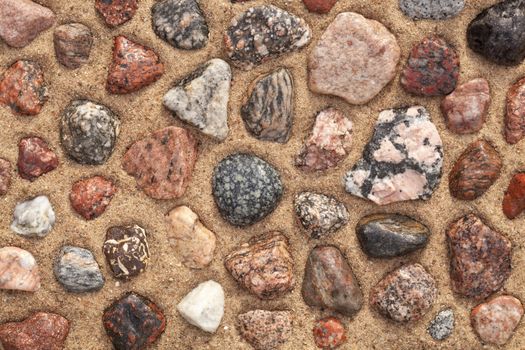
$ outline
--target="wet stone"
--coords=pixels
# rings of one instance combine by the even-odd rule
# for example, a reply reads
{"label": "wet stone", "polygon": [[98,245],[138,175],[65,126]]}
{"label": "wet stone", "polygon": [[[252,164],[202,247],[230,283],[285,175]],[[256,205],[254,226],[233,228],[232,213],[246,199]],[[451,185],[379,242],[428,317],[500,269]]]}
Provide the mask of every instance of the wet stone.
{"label": "wet stone", "polygon": [[312,12],[322,14],[328,13],[331,10],[338,0],[303,0],[304,5],[305,5],[310,12]]}
{"label": "wet stone", "polygon": [[70,202],[74,210],[86,220],[91,220],[96,218],[103,214],[107,207],[110,203],[116,191],[116,188],[112,181],[108,180],[101,176],[95,176],[93,177],[77,181],[73,185],[69,196]]}
{"label": "wet stone", "polygon": [[54,32],[54,45],[56,57],[59,63],[68,68],[75,69],[80,67],[88,62],[93,42],[93,35],[90,28],[80,23],[69,23],[57,27]]}
{"label": "wet stone", "polygon": [[338,318],[334,317],[327,317],[316,321],[313,330],[314,340],[317,347],[323,349],[334,349],[338,347],[344,343],[347,339],[346,335],[346,331],[343,324]]}
{"label": "wet stone", "polygon": [[457,16],[462,11],[465,6],[465,0],[399,0],[399,5],[402,12],[407,16],[415,20],[425,19],[440,20],[448,19]]}
{"label": "wet stone", "polygon": [[448,308],[439,312],[436,316],[430,323],[427,329],[428,332],[433,339],[440,341],[444,340],[449,337],[452,333],[454,329],[455,323],[455,318],[453,310]]}
{"label": "wet stone", "polygon": [[113,27],[120,25],[132,19],[135,14],[138,7],[137,0],[95,0],[95,7],[100,14],[103,18],[108,26]]}
{"label": "wet stone", "polygon": [[22,236],[31,237],[45,237],[51,230],[55,223],[55,214],[51,204],[47,196],[42,195],[32,199],[18,203],[14,210],[13,217],[13,221],[10,226],[12,231]]}
{"label": "wet stone", "polygon": [[293,330],[292,321],[292,313],[289,311],[270,311],[257,309],[238,315],[238,326],[241,337],[247,342],[256,350],[262,350],[277,349],[284,345],[292,335]]}
{"label": "wet stone", "polygon": [[525,137],[525,78],[522,78],[512,85],[507,94],[506,103],[505,128],[505,138],[508,144],[516,144]]}
{"label": "wet stone", "polygon": [[19,148],[17,165],[19,174],[21,178],[32,181],[36,180],[39,177],[57,168],[59,164],[58,158],[54,152],[49,147],[46,141],[39,137],[33,137],[28,137],[21,139],[18,146]]}
{"label": "wet stone", "polygon": [[9,189],[10,188],[12,175],[11,174],[12,168],[11,164],[8,160],[1,158],[0,159],[0,196],[6,195]]}
{"label": "wet stone", "polygon": [[60,251],[54,265],[54,272],[55,276],[60,283],[67,291],[76,293],[89,292],[100,290],[104,285],[105,280],[95,259],[91,251],[83,248],[70,246],[64,246]]}
{"label": "wet stone", "polygon": [[520,215],[525,209],[525,173],[518,173],[513,176],[505,193],[503,200],[503,211],[507,218],[513,219]]}
{"label": "wet stone", "polygon": [[[15,247],[2,247],[0,250],[0,289],[27,291],[28,292],[34,292],[40,289],[40,278],[39,269],[36,261],[32,254],[25,250]],[[0,341],[4,341],[0,337]]]}

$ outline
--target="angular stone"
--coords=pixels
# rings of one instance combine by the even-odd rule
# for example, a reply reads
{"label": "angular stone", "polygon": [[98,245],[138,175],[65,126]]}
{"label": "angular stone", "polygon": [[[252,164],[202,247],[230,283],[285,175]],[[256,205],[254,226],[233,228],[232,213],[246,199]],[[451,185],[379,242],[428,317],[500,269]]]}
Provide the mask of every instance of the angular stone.
{"label": "angular stone", "polygon": [[108,26],[113,27],[120,25],[132,19],[135,14],[138,7],[137,0],[95,0],[95,7],[100,14],[104,19]]}
{"label": "angular stone", "polygon": [[17,290],[32,292],[34,292],[40,289],[40,276],[38,267],[35,259],[32,254],[25,250],[15,247],[2,247],[0,250],[0,289]]}
{"label": "angular stone", "polygon": [[427,330],[433,339],[440,341],[444,340],[449,337],[452,333],[454,329],[455,322],[455,318],[453,310],[448,308],[439,312],[436,316],[430,323]]}
{"label": "angular stone", "polygon": [[402,12],[407,16],[415,20],[425,19],[440,20],[448,19],[457,16],[462,11],[465,6],[465,0],[399,0],[399,6]]}
{"label": "angular stone", "polygon": [[503,200],[503,211],[507,218],[512,219],[516,218],[519,215],[525,210],[525,173],[519,173],[514,175],[510,182],[507,190],[505,193]]}
{"label": "angular stone", "polygon": [[56,57],[59,63],[67,67],[68,68],[75,69],[87,63],[89,58],[93,42],[93,35],[90,28],[80,23],[69,23],[57,27],[54,32],[54,45]]}
{"label": "angular stone", "polygon": [[478,140],[468,146],[466,150],[462,153],[454,165],[449,175],[449,187],[451,195],[462,200],[473,200],[478,198],[484,194],[494,183],[500,175],[502,167],[502,161],[500,156],[496,149],[488,142],[484,140]]}
{"label": "angular stone", "polygon": [[306,139],[304,144],[295,159],[295,165],[304,171],[310,172],[317,171],[323,171],[335,167],[346,158],[351,148],[353,123],[340,111],[334,108],[327,108],[318,113],[311,135]]}
{"label": "angular stone", "polygon": [[516,144],[525,137],[525,76],[512,85],[507,94],[506,103],[505,128],[505,138],[508,144]]}
{"label": "angular stone", "polygon": [[13,214],[13,221],[10,226],[11,230],[20,235],[28,237],[45,237],[51,230],[55,223],[55,214],[51,204],[47,196],[41,195],[29,200],[17,204]]}
{"label": "angular stone", "polygon": [[166,319],[161,309],[153,302],[147,298],[133,292],[129,292],[120,299],[115,301],[105,310],[102,318],[104,327],[113,345],[116,350],[138,350],[145,349],[157,340],[164,331],[166,326]]}
{"label": "angular stone", "polygon": [[294,263],[290,250],[288,238],[279,232],[275,231],[253,237],[239,248],[226,256],[224,263],[225,267],[239,284],[261,299],[271,300],[281,296],[289,292],[294,288],[295,280],[293,269]]}
{"label": "angular stone", "polygon": [[292,325],[292,313],[289,311],[279,311],[253,310],[238,315],[239,332],[242,338],[247,342],[256,350],[277,349],[284,345],[292,335],[293,330]]}
{"label": "angular stone", "polygon": [[482,220],[473,214],[468,214],[452,223],[448,228],[446,233],[450,256],[450,273],[452,289],[460,295],[478,300],[484,299],[501,288],[510,275],[511,271],[511,242],[503,235],[487,226]]}
{"label": "angular stone", "polygon": [[54,272],[55,276],[61,285],[68,291],[78,293],[95,291],[99,290],[104,286],[105,280],[95,259],[91,251],[83,248],[70,246],[65,246],[61,248],[58,256],[55,261],[54,268]]}
{"label": "angular stone", "polygon": [[57,168],[59,164],[58,158],[54,152],[49,147],[46,141],[39,137],[34,136],[30,137],[26,137],[20,140],[18,146],[19,149],[17,165],[19,174],[21,178],[32,181],[36,180],[39,177]]}
{"label": "angular stone", "polygon": [[348,103],[358,105],[365,104],[372,99],[394,78],[400,57],[400,49],[395,37],[382,23],[366,18],[359,14],[351,12],[345,12],[339,14],[322,35],[318,43],[311,53],[308,60],[309,76],[309,87],[313,92],[338,96],[345,99]]}
{"label": "angular stone", "polygon": [[77,213],[87,220],[91,220],[96,218],[103,214],[107,207],[110,203],[116,191],[116,187],[111,180],[108,180],[101,176],[95,176],[93,177],[77,181],[73,185],[69,197],[71,205]]}
{"label": "angular stone", "polygon": [[231,81],[232,77],[230,66],[224,61],[220,59],[212,59],[203,65],[178,83],[164,95],[163,102],[166,107],[182,120],[196,127],[204,134],[215,138],[221,142],[227,137],[229,131],[228,124],[228,105]]}
{"label": "angular stone", "polygon": [[328,13],[336,3],[339,0],[303,0],[303,2],[309,11],[317,13],[322,14]]}
{"label": "angular stone", "polygon": [[474,133],[481,130],[486,119],[487,114],[491,99],[490,94],[490,90],[488,82],[482,78],[477,78],[459,86],[449,95],[445,97],[441,104],[441,108],[448,128],[452,131],[459,134],[465,134]]}
{"label": "angular stone", "polygon": [[200,221],[198,215],[189,208],[185,206],[179,206],[170,211],[166,217],[166,222],[168,226],[168,238],[170,242],[174,241],[176,255],[180,258],[185,266],[190,268],[201,269],[210,264],[213,258],[216,245],[216,238],[214,233],[206,228]]}
{"label": "angular stone", "polygon": [[366,146],[362,157],[346,175],[344,179],[346,191],[356,196],[369,199],[377,204],[383,205],[401,201],[421,199],[428,200],[439,184],[442,175],[443,153],[442,141],[435,125],[431,122],[428,112],[423,106],[414,107],[387,110],[380,113],[372,139]]}
{"label": "angular stone", "polygon": [[125,154],[122,163],[123,168],[129,175],[134,176],[137,182],[137,186],[149,196],[156,199],[172,199],[181,197],[184,193],[190,182],[197,156],[197,141],[189,131],[185,129],[171,126],[156,131],[149,136],[134,143]]}
{"label": "angular stone", "polygon": [[262,5],[249,8],[232,20],[224,35],[226,53],[234,65],[247,71],[264,62],[279,55],[295,51],[307,45],[311,38],[311,29],[303,19],[272,5]]}
{"label": "angular stone", "polygon": [[194,0],[162,0],[154,4],[151,11],[153,28],[157,36],[164,40],[173,46],[180,49],[191,50],[200,49],[207,45],[209,32],[207,23],[203,13],[199,6],[198,2]]}
{"label": "angular stone", "polygon": [[316,321],[313,330],[315,344],[316,344],[318,348],[325,349],[334,349],[346,342],[347,338],[345,333],[346,331],[343,324],[338,318],[334,317],[327,317]]}
{"label": "angular stone", "polygon": [[280,68],[272,73],[260,77],[252,83],[248,90],[248,95],[241,109],[241,115],[245,125],[250,134],[259,140],[285,143],[289,140],[293,123],[294,111],[294,90],[292,77],[289,71],[285,68]]}
{"label": "angular stone", "polygon": [[361,308],[363,303],[363,296],[357,280],[349,264],[339,249],[334,246],[327,245],[325,246],[316,246],[310,253],[306,265],[302,288],[302,295],[306,304],[313,307],[326,308],[340,313],[346,316],[352,316],[358,312]]}
{"label": "angular stone", "polygon": [[8,160],[1,158],[0,159],[0,196],[6,195],[8,191],[11,184],[11,180],[12,176],[11,174],[12,168],[11,164]]}
{"label": "angular stone", "polygon": [[459,75],[459,57],[452,46],[439,36],[433,35],[424,38],[420,43],[414,46],[411,52],[406,65],[401,74],[401,84],[406,91],[413,94],[421,96],[437,96],[446,95],[452,92],[456,87]]}

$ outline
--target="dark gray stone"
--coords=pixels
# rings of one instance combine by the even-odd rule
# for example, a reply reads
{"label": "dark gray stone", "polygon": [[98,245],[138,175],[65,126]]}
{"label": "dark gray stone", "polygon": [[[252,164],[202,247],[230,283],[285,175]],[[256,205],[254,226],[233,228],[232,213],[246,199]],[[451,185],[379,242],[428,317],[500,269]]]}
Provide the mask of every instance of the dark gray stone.
{"label": "dark gray stone", "polygon": [[436,316],[430,323],[427,329],[432,338],[439,341],[444,340],[449,337],[452,333],[454,329],[455,321],[454,313],[452,309],[448,308],[439,312]]}
{"label": "dark gray stone", "polygon": [[349,215],[345,205],[332,197],[317,193],[309,192],[303,192],[295,196],[294,205],[295,212],[304,229],[309,233],[312,238],[321,238],[336,231],[348,223]]}
{"label": "dark gray stone", "polygon": [[64,246],[61,250],[55,262],[54,269],[54,273],[57,279],[64,288],[70,292],[80,293],[100,290],[104,286],[105,280],[93,255],[89,250],[82,248],[70,246]]}
{"label": "dark gray stone", "polygon": [[402,12],[407,16],[415,20],[424,19],[440,20],[454,17],[462,11],[465,5],[465,0],[400,0],[399,5]]}

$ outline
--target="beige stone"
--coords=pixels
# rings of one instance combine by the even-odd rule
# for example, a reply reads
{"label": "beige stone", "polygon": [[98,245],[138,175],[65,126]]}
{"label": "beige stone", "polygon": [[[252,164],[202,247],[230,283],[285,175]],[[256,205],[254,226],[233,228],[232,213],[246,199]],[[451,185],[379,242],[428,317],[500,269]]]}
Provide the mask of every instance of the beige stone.
{"label": "beige stone", "polygon": [[32,254],[25,250],[15,247],[4,247],[0,249],[0,289],[20,290],[32,292],[37,291],[40,287],[40,277],[38,267],[35,259]]}

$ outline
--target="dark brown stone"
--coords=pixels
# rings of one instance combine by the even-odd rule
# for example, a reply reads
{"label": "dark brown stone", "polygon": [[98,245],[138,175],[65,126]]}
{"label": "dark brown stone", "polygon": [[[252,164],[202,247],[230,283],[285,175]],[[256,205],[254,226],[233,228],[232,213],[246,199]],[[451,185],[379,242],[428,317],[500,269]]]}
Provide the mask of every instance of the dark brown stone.
{"label": "dark brown stone", "polygon": [[20,140],[19,145],[19,152],[17,165],[19,175],[24,179],[32,181],[58,167],[59,162],[56,155],[48,146],[47,142],[40,138],[34,136],[32,137],[27,137]]}
{"label": "dark brown stone", "polygon": [[238,315],[239,327],[239,331],[243,339],[247,341],[254,349],[261,350],[276,349],[285,344],[292,335],[292,315],[290,311],[278,311],[254,310]]}
{"label": "dark brown stone", "polygon": [[93,42],[93,36],[90,29],[86,26],[80,23],[70,23],[59,26],[55,29],[54,36],[54,44],[55,52],[58,62],[67,67],[73,69],[78,68],[82,65],[87,64]]}
{"label": "dark brown stone", "polygon": [[8,160],[1,158],[0,159],[0,196],[2,196],[6,194],[11,184],[11,173],[12,169],[11,164]]}
{"label": "dark brown stone", "polygon": [[101,176],[95,176],[90,178],[77,181],[73,185],[70,194],[70,201],[72,206],[75,211],[87,220],[91,220],[96,218],[102,214],[110,203],[111,199],[117,190],[112,181],[106,179]]}
{"label": "dark brown stone", "polygon": [[516,144],[525,137],[525,76],[511,86],[507,94],[505,125],[505,138],[508,144]]}
{"label": "dark brown stone", "polygon": [[138,7],[137,0],[96,0],[95,7],[102,16],[108,26],[112,27],[120,25],[130,20],[135,14]]}
{"label": "dark brown stone", "polygon": [[519,173],[514,175],[510,182],[507,190],[505,193],[503,201],[503,211],[507,218],[512,219],[516,218],[519,215],[525,210],[525,173]]}

